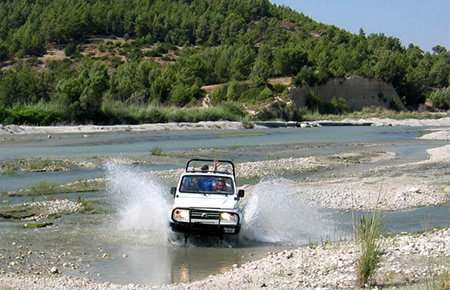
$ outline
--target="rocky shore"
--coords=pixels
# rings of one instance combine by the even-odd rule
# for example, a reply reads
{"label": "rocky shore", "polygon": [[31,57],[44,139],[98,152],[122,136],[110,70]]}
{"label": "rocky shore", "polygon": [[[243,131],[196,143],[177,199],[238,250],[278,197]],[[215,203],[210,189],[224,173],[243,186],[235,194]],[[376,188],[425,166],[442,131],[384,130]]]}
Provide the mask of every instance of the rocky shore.
{"label": "rocky shore", "polygon": [[[72,133],[80,133],[85,134],[99,132],[141,131],[181,130],[219,129],[245,129],[243,122],[223,121],[202,121],[197,123],[179,122],[181,123],[165,123],[132,125],[87,125],[65,126],[37,126],[15,125],[4,125],[0,124],[0,135],[44,134],[48,134],[51,139],[51,134]],[[255,128],[292,127],[299,127],[304,128],[322,126],[416,126],[420,127],[424,126],[431,127],[450,127],[450,117],[436,119],[426,119],[422,120],[416,119],[408,119],[402,120],[375,118],[361,119],[346,119],[338,121],[333,121],[325,120],[321,121],[291,122],[276,121],[262,122],[255,122]]]}
{"label": "rocky shore", "polygon": [[[211,276],[206,280],[185,284],[178,284],[161,287],[157,287],[153,289],[259,289],[263,288],[272,289],[343,289],[356,288],[356,261],[359,250],[354,241],[346,241],[337,243],[303,246],[295,250],[287,250],[277,253],[269,253],[265,258],[242,265],[235,265],[233,270],[221,275]],[[384,250],[382,261],[375,278],[376,284],[385,287],[419,287],[423,284],[438,287],[448,279],[448,271],[450,270],[449,229],[445,229],[419,234],[407,234],[385,238],[380,241]]]}
{"label": "rocky shore", "polygon": [[[0,275],[0,288],[5,290],[20,289],[131,289],[259,289],[346,289],[357,288],[356,260],[359,252],[358,245],[353,241],[344,241],[335,243],[314,244],[276,253],[270,251],[265,258],[240,265],[234,265],[232,270],[223,274],[210,276],[206,279],[189,283],[180,283],[150,287],[145,285],[102,283],[82,278],[72,278],[55,274],[40,276],[24,276],[11,273]],[[448,229],[433,230],[422,233],[404,234],[382,238],[379,242],[384,250],[381,262],[371,282],[378,287],[397,289],[448,289],[450,265],[450,230]]]}
{"label": "rocky shore", "polygon": [[161,123],[153,124],[131,125],[88,125],[66,126],[37,126],[15,125],[8,125],[4,126],[0,124],[0,135],[40,134],[50,134],[73,133],[84,133],[107,132],[134,131],[149,131],[172,130],[189,130],[212,129],[244,129],[242,122],[222,121],[202,121],[197,123],[180,122],[178,123]]}

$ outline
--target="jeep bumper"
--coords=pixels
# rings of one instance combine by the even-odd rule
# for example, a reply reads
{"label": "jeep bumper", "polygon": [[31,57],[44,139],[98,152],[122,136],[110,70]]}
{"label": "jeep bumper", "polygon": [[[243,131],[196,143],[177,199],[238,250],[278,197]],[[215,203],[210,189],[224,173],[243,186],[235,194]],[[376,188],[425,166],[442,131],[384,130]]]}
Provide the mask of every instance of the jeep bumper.
{"label": "jeep bumper", "polygon": [[197,223],[191,223],[171,222],[170,225],[172,231],[183,233],[191,234],[208,235],[219,235],[238,234],[240,230],[240,225],[235,226],[229,225],[216,225]]}

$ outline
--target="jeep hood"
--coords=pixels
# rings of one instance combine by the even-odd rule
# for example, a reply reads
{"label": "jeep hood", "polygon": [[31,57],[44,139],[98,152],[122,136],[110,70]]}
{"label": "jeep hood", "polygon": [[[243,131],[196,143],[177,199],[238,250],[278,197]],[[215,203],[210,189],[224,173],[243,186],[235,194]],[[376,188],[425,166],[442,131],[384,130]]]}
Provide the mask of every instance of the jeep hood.
{"label": "jeep hood", "polygon": [[205,208],[228,209],[235,209],[237,206],[237,202],[231,194],[227,197],[223,195],[206,195],[190,194],[188,195],[182,195],[175,199],[174,207],[189,208]]}

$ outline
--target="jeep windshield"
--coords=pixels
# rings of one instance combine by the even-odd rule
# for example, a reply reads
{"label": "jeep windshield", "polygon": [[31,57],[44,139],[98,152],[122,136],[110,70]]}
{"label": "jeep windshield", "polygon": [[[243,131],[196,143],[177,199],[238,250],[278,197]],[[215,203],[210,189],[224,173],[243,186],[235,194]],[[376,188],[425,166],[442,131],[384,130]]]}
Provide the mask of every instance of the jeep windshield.
{"label": "jeep windshield", "polygon": [[233,183],[231,177],[212,176],[186,175],[183,178],[181,183],[180,192],[189,193],[217,194],[226,194],[226,195],[234,193]]}

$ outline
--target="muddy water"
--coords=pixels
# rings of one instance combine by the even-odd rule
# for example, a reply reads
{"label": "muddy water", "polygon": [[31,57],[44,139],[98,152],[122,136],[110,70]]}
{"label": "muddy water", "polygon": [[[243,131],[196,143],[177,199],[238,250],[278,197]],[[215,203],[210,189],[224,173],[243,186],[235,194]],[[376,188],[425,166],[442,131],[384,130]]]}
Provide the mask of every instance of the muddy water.
{"label": "muddy water", "polygon": [[[268,251],[279,250],[316,241],[345,239],[352,237],[353,217],[362,214],[332,210],[321,210],[304,206],[300,199],[293,203],[288,189],[281,186],[274,188],[264,183],[258,184],[252,196],[243,207],[245,217],[241,234],[235,239],[200,238],[192,237],[186,240],[171,233],[167,225],[168,209],[171,202],[167,184],[160,184],[145,174],[150,170],[159,170],[169,168],[182,168],[184,164],[159,164],[155,167],[147,166],[127,166],[113,161],[98,169],[78,169],[66,172],[52,173],[29,173],[16,176],[0,176],[0,191],[22,188],[43,181],[63,183],[82,178],[107,177],[110,181],[105,192],[57,195],[62,198],[75,199],[79,197],[100,200],[111,210],[112,214],[88,215],[68,215],[54,221],[54,226],[40,229],[17,229],[23,222],[0,221],[0,269],[15,271],[7,267],[20,253],[32,251],[24,265],[25,269],[32,265],[44,270],[56,265],[64,275],[89,277],[97,280],[121,283],[139,283],[151,285],[197,280],[210,275],[227,271],[234,265],[261,257]],[[326,128],[257,130],[247,131],[207,131],[135,133],[131,132],[82,135],[67,134],[48,138],[38,135],[23,137],[8,137],[0,144],[0,160],[12,160],[20,158],[52,157],[61,158],[69,157],[112,156],[120,159],[132,154],[149,154],[153,146],[161,146],[166,153],[203,148],[221,148],[223,154],[238,161],[259,160],[269,158],[333,154],[349,149],[369,146],[397,152],[397,158],[391,162],[410,162],[427,158],[424,149],[440,146],[439,142],[422,141],[413,139],[421,132],[416,128],[388,127],[324,127]],[[444,206],[392,212],[385,215],[386,232],[414,231],[439,226],[448,226],[449,204]],[[31,199],[21,197],[4,198],[13,203],[20,203]],[[44,259],[36,253],[43,253]]]}

